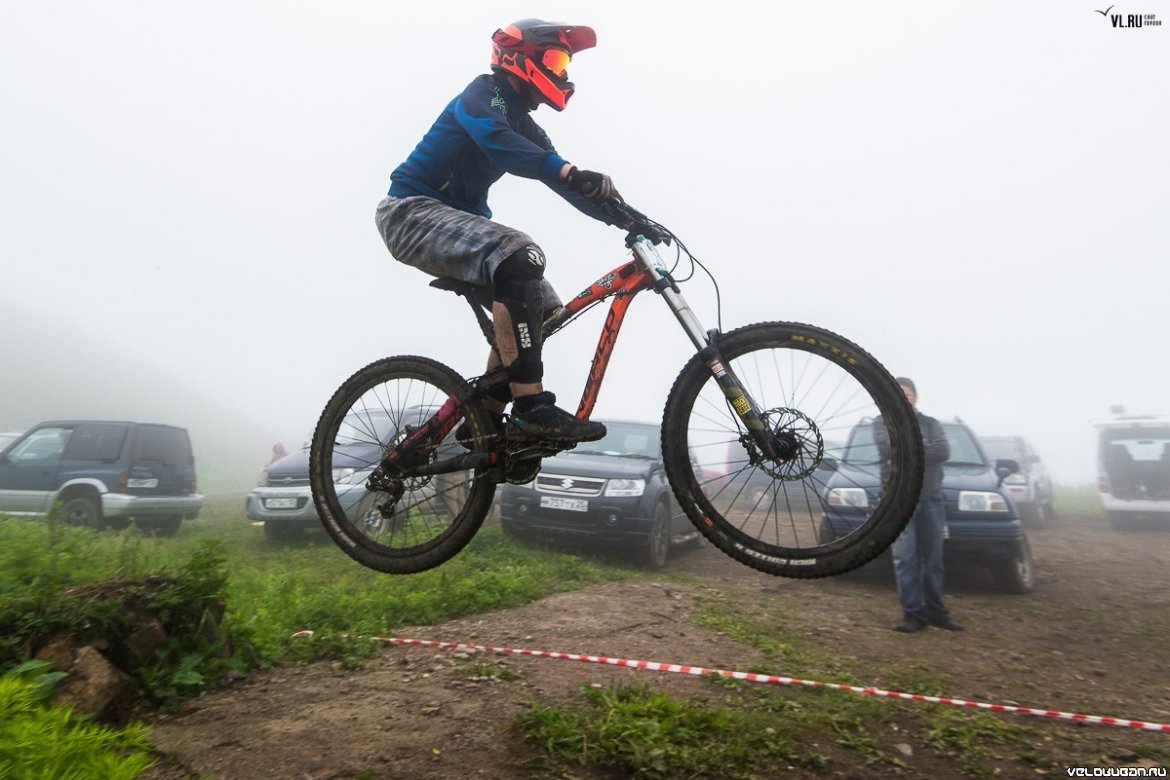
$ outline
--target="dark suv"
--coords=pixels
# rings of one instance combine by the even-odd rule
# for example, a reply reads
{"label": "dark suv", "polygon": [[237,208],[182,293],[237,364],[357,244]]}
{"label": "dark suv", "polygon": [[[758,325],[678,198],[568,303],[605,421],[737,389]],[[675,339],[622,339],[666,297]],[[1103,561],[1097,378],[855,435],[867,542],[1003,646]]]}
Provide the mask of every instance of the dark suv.
{"label": "dark suv", "polygon": [[677,506],[665,477],[658,425],[638,422],[604,421],[609,432],[599,441],[580,444],[576,448],[545,459],[537,478],[525,485],[503,484],[498,490],[501,524],[512,535],[541,535],[592,540],[635,553],[650,568],[662,568],[667,561],[671,544],[697,540],[699,535]]}
{"label": "dark suv", "polygon": [[50,421],[35,426],[0,451],[0,512],[15,515],[46,515],[60,502],[62,519],[71,524],[95,528],[128,526],[132,520],[141,528],[169,536],[177,532],[183,519],[196,517],[205,500],[197,491],[194,458],[187,430],[175,426],[117,421]]}
{"label": "dark suv", "polygon": [[[1034,567],[1030,547],[1013,501],[1003,483],[1008,476],[1019,471],[1019,464],[1012,459],[989,460],[975,435],[967,425],[958,420],[942,423],[950,448],[950,458],[944,463],[942,488],[946,513],[945,554],[949,558],[988,567],[1001,590],[1026,594],[1034,588]],[[872,425],[866,421],[852,430],[842,459],[827,488],[822,534],[827,540],[842,536],[859,526],[867,516],[869,506],[878,499],[880,480],[877,448],[874,442]]]}

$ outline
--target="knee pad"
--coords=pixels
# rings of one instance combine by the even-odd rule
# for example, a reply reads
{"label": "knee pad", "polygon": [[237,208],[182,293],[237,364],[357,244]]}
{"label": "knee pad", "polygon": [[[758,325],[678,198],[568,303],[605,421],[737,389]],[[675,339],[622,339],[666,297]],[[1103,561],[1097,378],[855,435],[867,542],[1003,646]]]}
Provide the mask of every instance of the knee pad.
{"label": "knee pad", "polygon": [[507,308],[512,321],[512,328],[518,351],[518,358],[506,368],[509,381],[523,383],[537,383],[543,378],[543,365],[541,359],[543,314],[544,310],[543,277],[545,262],[543,253],[535,244],[529,244],[506,258],[498,267],[494,276],[494,299]]}
{"label": "knee pad", "polygon": [[533,281],[538,282],[543,278],[545,269],[545,257],[539,247],[534,244],[528,244],[504,259],[495,270],[493,277],[494,296],[499,302],[526,301],[526,286]]}

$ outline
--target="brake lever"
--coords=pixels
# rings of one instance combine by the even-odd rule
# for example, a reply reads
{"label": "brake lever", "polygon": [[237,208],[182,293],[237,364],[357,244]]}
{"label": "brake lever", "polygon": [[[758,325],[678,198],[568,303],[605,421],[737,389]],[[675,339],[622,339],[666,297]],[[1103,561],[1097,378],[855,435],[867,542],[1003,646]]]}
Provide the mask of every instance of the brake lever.
{"label": "brake lever", "polygon": [[622,201],[608,201],[602,205],[602,210],[610,217],[621,225],[628,225],[625,245],[630,249],[639,237],[644,237],[654,245],[665,244],[669,246],[671,242],[671,235],[641,212]]}

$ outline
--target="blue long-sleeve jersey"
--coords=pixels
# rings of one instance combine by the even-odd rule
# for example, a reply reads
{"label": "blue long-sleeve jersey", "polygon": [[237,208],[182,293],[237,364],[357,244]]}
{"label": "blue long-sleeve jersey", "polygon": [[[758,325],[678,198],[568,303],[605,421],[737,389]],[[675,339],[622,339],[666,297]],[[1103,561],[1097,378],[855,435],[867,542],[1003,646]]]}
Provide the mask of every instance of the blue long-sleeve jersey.
{"label": "blue long-sleeve jersey", "polygon": [[540,180],[585,214],[609,224],[615,224],[597,205],[567,187],[558,176],[566,161],[555,150],[550,139],[531,117],[529,104],[512,87],[504,77],[496,74],[484,74],[475,79],[449,103],[411,154],[392,174],[389,195],[397,197],[426,196],[461,210],[491,218],[487,197],[491,185],[507,173]]}

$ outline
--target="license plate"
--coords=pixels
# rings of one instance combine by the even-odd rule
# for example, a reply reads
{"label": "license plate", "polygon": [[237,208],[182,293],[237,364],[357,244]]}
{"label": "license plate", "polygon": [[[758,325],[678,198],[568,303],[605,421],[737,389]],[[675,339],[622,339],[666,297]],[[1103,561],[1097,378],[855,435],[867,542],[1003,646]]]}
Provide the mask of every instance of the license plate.
{"label": "license plate", "polygon": [[127,488],[137,489],[152,488],[158,488],[158,478],[132,478],[127,480]]}
{"label": "license plate", "polygon": [[542,496],[540,500],[540,507],[546,508],[580,512],[584,512],[588,511],[588,501],[584,499],[577,499],[548,496]]}
{"label": "license plate", "polygon": [[297,498],[268,498],[264,501],[266,509],[297,509]]}

